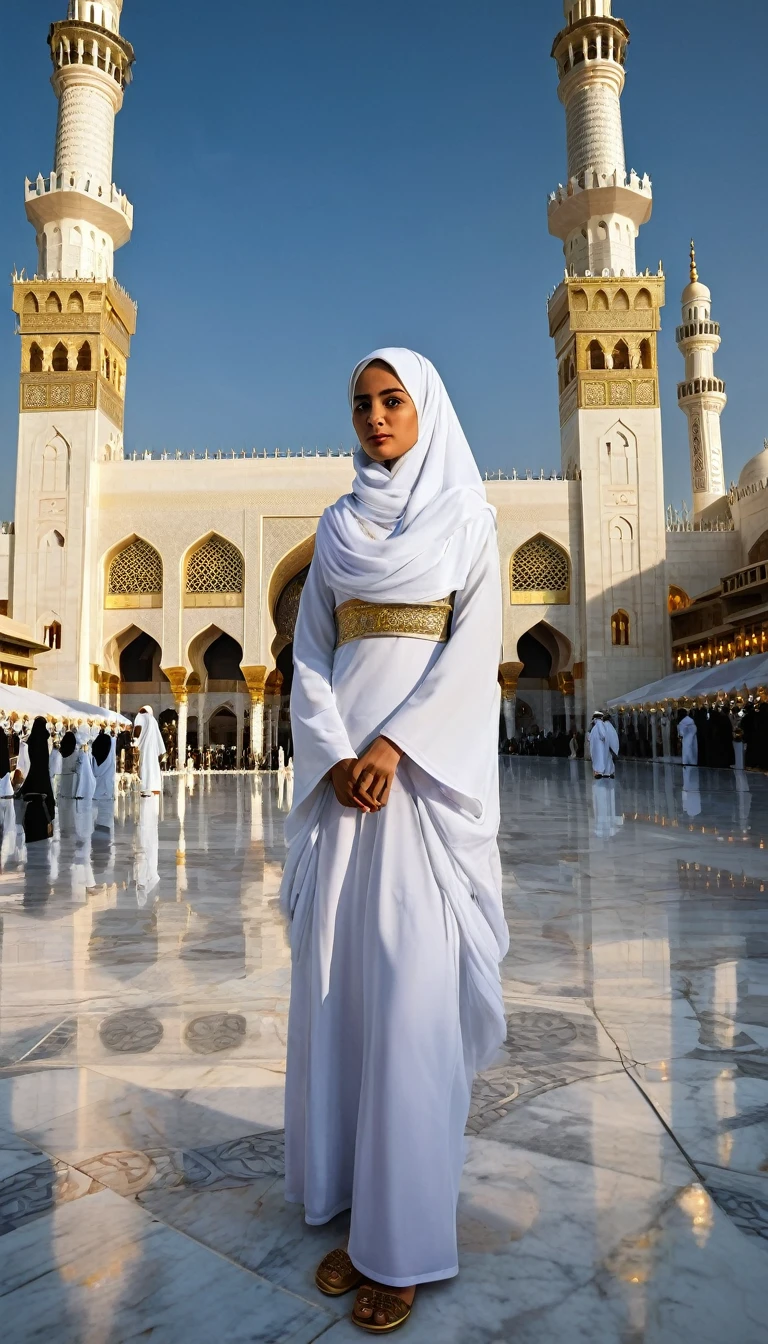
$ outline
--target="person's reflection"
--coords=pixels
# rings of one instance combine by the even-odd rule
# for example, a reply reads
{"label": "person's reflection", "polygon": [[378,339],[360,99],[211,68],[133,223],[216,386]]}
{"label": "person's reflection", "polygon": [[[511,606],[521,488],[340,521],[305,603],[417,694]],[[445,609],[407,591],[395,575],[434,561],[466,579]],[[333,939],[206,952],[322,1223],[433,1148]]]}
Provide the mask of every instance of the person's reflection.
{"label": "person's reflection", "polygon": [[613,780],[604,779],[593,781],[594,834],[599,838],[612,838],[623,825],[624,817],[616,813],[616,799],[615,784]]}
{"label": "person's reflection", "polygon": [[91,862],[91,842],[94,823],[93,806],[90,801],[72,800],[72,815],[75,843],[71,871],[72,893],[75,898],[85,902],[87,889],[95,885]]}
{"label": "person's reflection", "polygon": [[2,831],[2,838],[0,842],[0,869],[4,872],[19,861],[16,811],[13,797],[0,799],[0,827]]}
{"label": "person's reflection", "polygon": [[700,787],[700,775],[697,767],[689,766],[683,766],[683,778],[682,801],[683,810],[688,817],[693,818],[698,817],[702,810]]}
{"label": "person's reflection", "polygon": [[159,796],[141,797],[139,821],[136,837],[134,872],[136,886],[137,902],[140,907],[146,906],[149,896],[160,881],[158,866],[159,840]]}
{"label": "person's reflection", "polygon": [[746,834],[750,829],[750,815],[752,798],[748,774],[743,770],[734,770],[734,777],[737,794],[738,820],[742,832]]}
{"label": "person's reflection", "polygon": [[114,849],[115,811],[113,799],[102,799],[94,806],[95,824],[92,837],[91,856],[91,865],[94,885],[103,887],[111,885],[114,881]]}

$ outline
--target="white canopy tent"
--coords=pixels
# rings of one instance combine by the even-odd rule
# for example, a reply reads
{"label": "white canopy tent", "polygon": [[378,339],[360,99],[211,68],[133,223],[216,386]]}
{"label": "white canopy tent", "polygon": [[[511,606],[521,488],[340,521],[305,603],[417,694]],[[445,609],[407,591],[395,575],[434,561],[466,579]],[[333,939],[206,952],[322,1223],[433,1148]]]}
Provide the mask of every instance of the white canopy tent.
{"label": "white canopy tent", "polygon": [[85,719],[91,719],[99,723],[110,723],[117,722],[127,725],[131,722],[124,716],[97,706],[75,701],[67,702],[28,688],[0,684],[0,717],[7,719],[14,717],[20,720],[41,716],[52,722],[63,723],[76,723]]}
{"label": "white canopy tent", "polygon": [[671,703],[743,693],[747,695],[768,691],[768,653],[740,658],[711,667],[676,673],[639,688],[609,702],[610,709],[637,709]]}
{"label": "white canopy tent", "polygon": [[130,727],[132,720],[114,710],[75,700],[67,700],[62,702],[70,708],[70,713],[74,712],[75,716],[98,721],[105,721],[111,724],[119,724]]}

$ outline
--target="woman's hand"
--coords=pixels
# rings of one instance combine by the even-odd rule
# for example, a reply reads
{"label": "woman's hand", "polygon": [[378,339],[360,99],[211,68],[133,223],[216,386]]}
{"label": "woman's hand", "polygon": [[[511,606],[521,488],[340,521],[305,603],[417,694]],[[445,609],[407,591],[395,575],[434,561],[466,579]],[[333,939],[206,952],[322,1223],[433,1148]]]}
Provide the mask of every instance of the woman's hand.
{"label": "woman's hand", "polygon": [[352,771],[359,763],[355,757],[341,760],[334,765],[329,773],[330,779],[337,799],[342,806],[349,807],[366,812],[371,810],[356,798]]}
{"label": "woman's hand", "polygon": [[403,754],[402,750],[384,737],[378,737],[357,761],[353,761],[350,773],[355,801],[367,811],[377,812],[387,804],[398,765]]}

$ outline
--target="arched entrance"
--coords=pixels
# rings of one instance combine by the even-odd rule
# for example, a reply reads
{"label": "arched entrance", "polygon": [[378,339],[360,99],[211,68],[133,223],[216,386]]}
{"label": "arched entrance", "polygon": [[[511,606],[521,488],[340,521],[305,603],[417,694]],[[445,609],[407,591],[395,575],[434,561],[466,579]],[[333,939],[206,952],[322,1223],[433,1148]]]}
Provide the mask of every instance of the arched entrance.
{"label": "arched entrance", "polygon": [[517,656],[523,667],[518,682],[518,696],[522,698],[532,716],[522,727],[522,731],[530,733],[535,726],[544,733],[563,734],[568,728],[565,698],[558,684],[558,675],[566,671],[571,660],[571,645],[569,640],[546,622],[540,621],[520,637],[517,647]]}
{"label": "arched entrance", "polygon": [[293,677],[293,640],[302,592],[307,579],[314,548],[314,537],[309,537],[291,552],[281,561],[272,577],[269,592],[269,602],[276,633],[272,645],[275,667],[268,676],[265,695],[265,752],[268,764],[275,767],[281,746],[286,760],[292,756],[293,748],[290,721],[290,701]]}
{"label": "arched entrance", "polygon": [[213,714],[209,722],[209,741],[212,748],[219,747],[230,749],[237,747],[237,717],[231,708],[227,706],[220,706]]}
{"label": "arched entrance", "polygon": [[143,703],[148,703],[157,711],[160,698],[170,694],[170,683],[161,669],[162,651],[158,642],[146,632],[133,627],[131,631],[126,632],[125,643],[122,637],[118,637],[119,654],[117,661],[119,670],[121,707],[128,715],[136,712]]}

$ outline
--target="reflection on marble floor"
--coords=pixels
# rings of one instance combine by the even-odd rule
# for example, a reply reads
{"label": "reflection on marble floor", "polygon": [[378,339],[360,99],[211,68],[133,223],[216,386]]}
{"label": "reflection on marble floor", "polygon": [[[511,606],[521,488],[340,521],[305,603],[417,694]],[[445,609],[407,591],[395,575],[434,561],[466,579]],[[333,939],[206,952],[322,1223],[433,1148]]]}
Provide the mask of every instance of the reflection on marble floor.
{"label": "reflection on marble floor", "polygon": [[[462,1271],[457,1281],[423,1290],[406,1333],[415,1344],[581,1344],[765,1344],[768,1316],[768,778],[625,763],[616,782],[593,781],[582,762],[504,760],[502,849],[512,945],[503,969],[509,1029],[506,1047],[474,1089],[459,1219]],[[313,1286],[314,1265],[345,1233],[345,1220],[311,1230],[282,1198],[284,1062],[290,959],[277,907],[286,797],[274,777],[168,778],[160,801],[123,797],[113,806],[62,805],[53,843],[26,848],[11,804],[0,802],[0,1332],[7,1343],[112,1344],[146,1337],[163,1344],[254,1341],[339,1343],[361,1337],[348,1320],[349,1300],[328,1301]]]}

